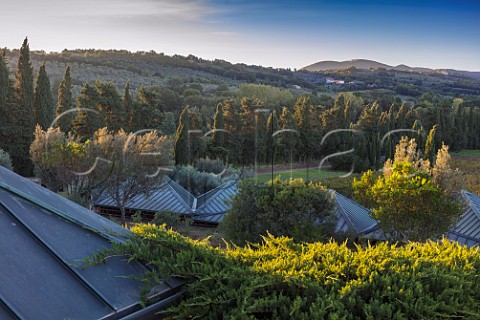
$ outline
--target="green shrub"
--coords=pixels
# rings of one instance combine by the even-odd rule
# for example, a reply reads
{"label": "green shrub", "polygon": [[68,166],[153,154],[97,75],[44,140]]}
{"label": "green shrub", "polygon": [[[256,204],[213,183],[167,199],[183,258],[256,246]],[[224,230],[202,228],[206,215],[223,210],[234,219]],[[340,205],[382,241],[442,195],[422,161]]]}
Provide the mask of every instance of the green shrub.
{"label": "green shrub", "polygon": [[203,172],[218,174],[222,173],[222,172],[225,168],[224,162],[222,160],[216,159],[211,159],[208,158],[204,159],[198,159],[195,164],[195,167],[198,171]]}
{"label": "green shrub", "polygon": [[136,223],[141,223],[142,221],[142,212],[140,211],[136,211],[132,216],[132,218],[131,216],[133,222]]}
{"label": "green shrub", "polygon": [[346,244],[328,243],[299,244],[288,238],[267,237],[262,244],[244,247],[230,246],[224,249],[210,247],[206,241],[200,242],[183,237],[176,232],[152,225],[137,225],[131,229],[137,236],[123,244],[113,244],[113,249],[97,254],[91,261],[100,261],[111,254],[131,254],[140,259],[154,264],[159,270],[145,274],[145,279],[158,284],[165,275],[175,274],[187,280],[183,300],[168,310],[171,319],[188,319],[193,316],[203,319],[439,319],[449,318],[480,319],[480,314],[480,253],[478,249],[471,249],[449,241],[420,243],[410,243],[403,247],[383,243],[376,246],[349,248]]}
{"label": "green shrub", "polygon": [[178,166],[170,175],[172,179],[188,190],[192,193],[197,196],[209,191],[221,185],[222,181],[220,177],[207,172],[200,172],[191,166]]}
{"label": "green shrub", "polygon": [[13,167],[10,155],[6,152],[4,150],[0,149],[0,166],[2,166],[9,170],[13,170]]}
{"label": "green shrub", "polygon": [[266,184],[253,180],[246,180],[239,186],[239,190],[233,201],[232,206],[221,225],[227,239],[239,244],[247,242],[261,242],[261,236],[270,233],[277,236],[292,236],[299,241],[317,241],[326,239],[328,235],[326,230],[331,230],[334,215],[332,199],[327,189],[318,183],[306,183],[301,179],[292,179],[283,181],[278,178]]}
{"label": "green shrub", "polygon": [[153,223],[160,226],[161,225],[165,225],[169,228],[176,227],[181,224],[181,214],[166,210],[162,211],[156,212],[153,219]]}

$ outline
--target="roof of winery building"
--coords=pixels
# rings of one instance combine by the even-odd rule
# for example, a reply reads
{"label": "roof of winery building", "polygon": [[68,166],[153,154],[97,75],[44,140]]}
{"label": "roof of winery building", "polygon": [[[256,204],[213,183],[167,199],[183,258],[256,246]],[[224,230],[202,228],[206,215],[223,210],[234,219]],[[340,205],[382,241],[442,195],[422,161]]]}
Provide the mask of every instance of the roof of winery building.
{"label": "roof of winery building", "polygon": [[344,196],[337,192],[332,190],[335,201],[335,209],[338,219],[335,228],[335,233],[344,233],[352,234],[355,236],[367,236],[368,234],[373,235],[373,232],[378,229],[378,222],[371,217],[370,210],[362,206],[356,202]]}
{"label": "roof of winery building", "polygon": [[[169,178],[165,178],[163,182],[158,187],[147,194],[139,194],[126,203],[126,209],[134,211],[139,210],[139,211],[150,212],[168,211],[189,215],[194,213],[192,208],[196,199],[193,195],[173,180]],[[115,201],[105,190],[95,201],[94,205],[98,207],[107,207],[114,208],[118,207]]]}
{"label": "roof of winery building", "polygon": [[480,196],[476,195],[462,189],[461,194],[465,204],[465,209],[457,223],[451,228],[447,234],[448,238],[471,247],[480,245]]}
{"label": "roof of winery building", "polygon": [[112,241],[121,242],[130,235],[129,231],[89,210],[70,201],[0,166],[0,262],[0,319],[120,319],[126,317],[133,319],[145,318],[145,313],[158,311],[164,308],[165,304],[176,298],[178,289],[181,283],[178,279],[170,278],[156,288],[158,301],[145,309],[140,305],[140,295],[144,284],[124,276],[139,276],[148,270],[146,266],[137,261],[127,262],[124,256],[112,257],[103,263],[85,267],[84,259],[90,257],[96,252],[110,247]]}

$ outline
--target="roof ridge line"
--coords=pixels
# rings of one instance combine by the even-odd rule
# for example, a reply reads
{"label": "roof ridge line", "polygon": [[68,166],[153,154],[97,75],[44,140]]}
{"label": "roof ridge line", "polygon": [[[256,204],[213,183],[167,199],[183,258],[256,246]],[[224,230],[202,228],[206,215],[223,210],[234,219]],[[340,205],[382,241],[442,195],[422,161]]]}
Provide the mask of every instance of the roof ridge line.
{"label": "roof ridge line", "polygon": [[477,197],[479,197],[479,201],[480,200],[480,196],[477,195],[470,192],[466,190],[461,190],[461,194],[462,192],[468,203],[470,208],[474,211],[478,219],[480,219],[480,210],[473,202],[470,198],[470,196]]}
{"label": "roof ridge line", "polygon": [[32,198],[32,197],[17,189],[8,185],[7,185],[0,181],[0,188],[12,193],[29,202],[55,214],[63,218],[80,226],[85,229],[90,230],[95,233],[111,241],[115,241],[124,242],[124,240],[120,237],[115,237],[112,230],[112,235],[104,231],[95,229],[79,220],[71,216],[65,214],[61,211],[41,201]]}
{"label": "roof ridge line", "polygon": [[182,188],[196,201],[196,197],[191,193],[175,181],[173,179],[169,178],[171,180],[167,182],[168,187],[172,190],[172,192],[175,196],[178,199],[188,208],[192,210],[192,213],[194,213],[193,204],[191,205],[185,201],[181,195],[175,189],[170,183],[172,182],[176,184]]}

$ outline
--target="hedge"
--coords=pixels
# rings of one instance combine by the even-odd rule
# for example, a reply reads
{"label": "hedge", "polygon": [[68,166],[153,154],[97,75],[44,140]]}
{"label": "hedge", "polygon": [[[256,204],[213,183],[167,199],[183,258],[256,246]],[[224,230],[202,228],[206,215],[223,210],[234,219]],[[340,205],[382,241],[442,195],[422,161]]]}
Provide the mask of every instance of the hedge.
{"label": "hedge", "polygon": [[480,319],[480,257],[478,248],[469,248],[445,240],[441,242],[412,243],[402,246],[386,243],[349,248],[346,243],[296,243],[292,238],[265,236],[262,243],[243,247],[228,245],[224,248],[212,248],[207,241],[194,241],[164,227],[149,224],[132,227],[135,236],[124,244],[114,244],[111,250],[96,254],[92,261],[100,261],[112,254],[124,254],[153,263],[159,270],[144,274],[144,283],[160,283],[162,276],[174,274],[187,280],[185,295],[181,302],[167,310],[168,317],[174,319],[394,319],[426,319],[447,318]]}

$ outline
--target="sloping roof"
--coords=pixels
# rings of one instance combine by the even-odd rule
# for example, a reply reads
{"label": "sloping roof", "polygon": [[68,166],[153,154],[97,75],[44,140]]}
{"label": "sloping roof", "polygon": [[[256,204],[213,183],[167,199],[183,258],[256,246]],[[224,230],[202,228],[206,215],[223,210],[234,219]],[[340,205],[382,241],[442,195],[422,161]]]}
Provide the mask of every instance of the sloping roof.
{"label": "sloping roof", "polygon": [[480,245],[480,196],[466,191],[462,189],[461,194],[466,203],[466,207],[464,212],[461,216],[459,221],[448,231],[447,236],[450,239],[458,242],[465,245],[470,246]]}
{"label": "sloping roof", "polygon": [[[136,211],[136,210],[152,212],[157,212],[166,210],[182,214],[192,214],[193,212],[192,208],[195,198],[195,197],[174,181],[167,177],[164,182],[154,191],[148,195],[142,194],[138,195],[126,203],[126,209]],[[100,207],[109,207],[114,208],[118,207],[115,201],[109,196],[107,192],[103,192],[101,196],[94,202],[94,205]]]}
{"label": "sloping roof", "polygon": [[[98,250],[110,247],[110,241],[123,241],[130,232],[118,225],[0,166],[0,319],[119,319],[126,316],[137,318],[138,312],[144,312],[139,303],[142,283],[122,276],[139,276],[149,269],[136,260],[128,264],[124,257],[113,257],[98,265],[82,268],[82,259],[89,257]],[[170,285],[177,287],[179,282],[169,284],[165,283],[156,288],[168,299],[174,297],[175,292]],[[151,306],[161,308],[164,300]]]}
{"label": "sloping roof", "polygon": [[206,223],[218,224],[223,221],[224,215],[231,207],[231,203],[238,190],[236,183],[237,182],[232,180],[204,194],[197,198],[194,221]]}
{"label": "sloping roof", "polygon": [[353,232],[357,236],[365,235],[375,231],[378,227],[378,223],[372,218],[368,209],[335,191],[331,190],[333,194],[336,204],[335,209],[338,219],[335,229],[336,233],[342,232],[344,233]]}

